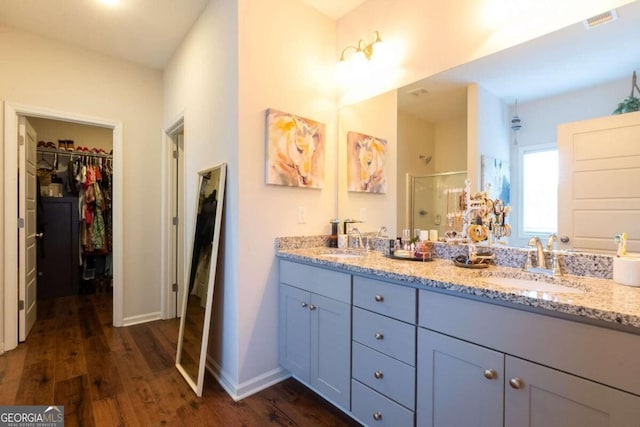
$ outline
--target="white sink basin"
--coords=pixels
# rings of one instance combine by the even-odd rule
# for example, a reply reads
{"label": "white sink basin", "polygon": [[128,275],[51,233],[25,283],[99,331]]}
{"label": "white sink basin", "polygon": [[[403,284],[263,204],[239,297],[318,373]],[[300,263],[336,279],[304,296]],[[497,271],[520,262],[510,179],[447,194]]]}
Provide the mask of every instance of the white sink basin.
{"label": "white sink basin", "polygon": [[348,253],[329,253],[325,254],[321,254],[320,256],[325,258],[342,259],[354,259],[361,258],[365,255],[360,254]]}
{"label": "white sink basin", "polygon": [[580,294],[586,293],[583,290],[576,288],[555,284],[532,280],[512,278],[494,277],[488,277],[482,279],[485,283],[507,287],[533,291]]}

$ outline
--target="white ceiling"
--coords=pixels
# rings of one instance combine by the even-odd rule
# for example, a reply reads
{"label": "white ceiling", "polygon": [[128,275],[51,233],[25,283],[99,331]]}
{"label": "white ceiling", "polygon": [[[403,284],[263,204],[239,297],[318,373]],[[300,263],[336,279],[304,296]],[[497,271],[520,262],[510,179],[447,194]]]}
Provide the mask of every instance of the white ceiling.
{"label": "white ceiling", "polygon": [[[176,49],[205,7],[209,0],[121,0],[118,6],[108,6],[96,0],[0,0],[0,24],[31,32],[47,38],[117,57],[157,69],[163,69]],[[365,0],[301,0],[335,20],[360,4]]]}
{"label": "white ceiling", "polygon": [[305,3],[326,15],[336,20],[366,1],[367,0],[301,0]]}
{"label": "white ceiling", "polygon": [[[519,103],[580,89],[619,79],[629,78],[629,91],[631,87],[631,75],[634,70],[640,71],[640,2],[636,1],[617,9],[618,20],[587,30],[581,22],[531,41],[463,65],[399,89],[398,96],[398,108],[429,121],[436,122],[461,116],[466,109],[466,87],[468,83],[477,83],[506,103],[513,104],[517,97]],[[419,87],[424,87],[430,95],[417,97],[407,93]]]}

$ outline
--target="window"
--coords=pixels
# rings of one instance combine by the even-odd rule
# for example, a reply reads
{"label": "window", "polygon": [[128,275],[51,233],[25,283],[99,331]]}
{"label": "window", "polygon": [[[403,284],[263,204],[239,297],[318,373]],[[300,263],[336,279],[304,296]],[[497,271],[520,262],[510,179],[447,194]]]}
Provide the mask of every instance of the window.
{"label": "window", "polygon": [[522,213],[522,231],[526,234],[543,234],[556,232],[558,219],[557,215],[558,179],[558,152],[556,147],[539,147],[524,147],[521,151],[521,175],[522,189],[521,193]]}

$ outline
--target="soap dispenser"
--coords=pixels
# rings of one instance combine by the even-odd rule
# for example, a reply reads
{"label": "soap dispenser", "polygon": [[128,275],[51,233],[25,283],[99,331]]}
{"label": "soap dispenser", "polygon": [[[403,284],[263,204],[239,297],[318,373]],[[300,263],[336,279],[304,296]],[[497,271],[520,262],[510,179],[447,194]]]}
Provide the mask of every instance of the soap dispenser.
{"label": "soap dispenser", "polygon": [[331,227],[331,234],[329,238],[329,247],[336,248],[338,247],[338,232],[340,223],[340,219],[334,219],[330,221]]}

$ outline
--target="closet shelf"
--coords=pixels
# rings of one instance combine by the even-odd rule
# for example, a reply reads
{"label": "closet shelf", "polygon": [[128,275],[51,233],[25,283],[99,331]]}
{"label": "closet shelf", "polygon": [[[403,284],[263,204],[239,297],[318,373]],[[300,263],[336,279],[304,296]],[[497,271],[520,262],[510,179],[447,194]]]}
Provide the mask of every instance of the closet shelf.
{"label": "closet shelf", "polygon": [[51,148],[37,147],[37,153],[46,153],[62,155],[84,157],[90,157],[99,158],[112,159],[113,156],[111,154],[101,153],[97,153],[89,151],[73,151]]}

